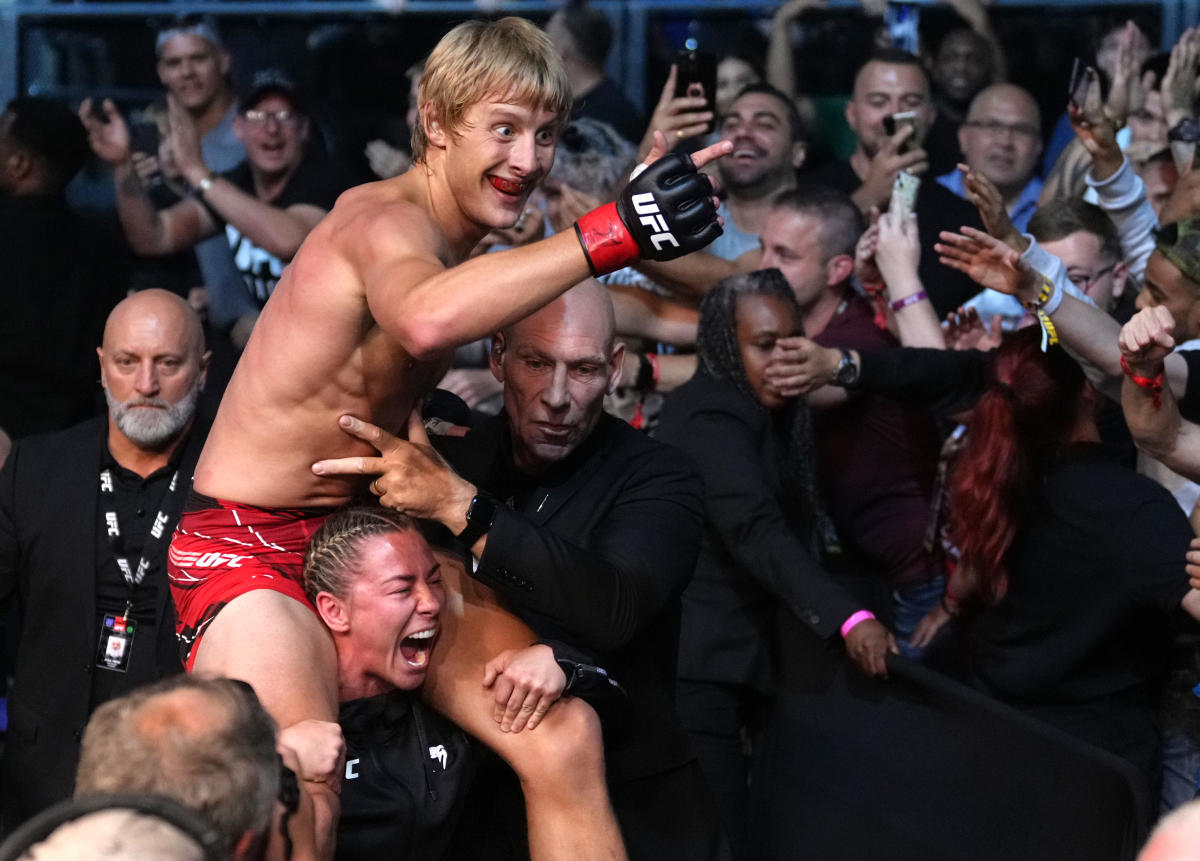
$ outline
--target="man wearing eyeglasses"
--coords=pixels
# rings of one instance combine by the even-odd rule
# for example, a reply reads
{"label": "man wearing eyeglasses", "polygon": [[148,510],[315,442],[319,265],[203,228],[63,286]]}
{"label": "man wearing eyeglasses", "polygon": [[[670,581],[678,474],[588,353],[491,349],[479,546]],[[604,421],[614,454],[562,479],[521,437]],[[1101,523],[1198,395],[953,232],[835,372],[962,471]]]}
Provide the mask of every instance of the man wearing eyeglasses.
{"label": "man wearing eyeglasses", "polygon": [[273,291],[283,271],[311,229],[322,219],[345,186],[327,164],[305,157],[310,124],[292,80],[278,68],[256,72],[246,93],[240,98],[233,128],[246,150],[246,161],[229,171],[217,172],[209,166],[202,151],[199,127],[181,99],[172,93],[168,95],[170,146],[177,168],[192,190],[190,196],[163,210],[156,210],[132,165],[129,129],[110,101],[102,103],[103,120],[93,114],[90,98],[79,109],[94,152],[113,167],[119,217],[126,236],[135,253],[150,256],[166,255],[190,247],[209,237],[224,234],[245,287],[256,306],[261,308]]}
{"label": "man wearing eyeglasses", "polygon": [[[968,166],[988,178],[1001,193],[1014,226],[1022,232],[1036,209],[1043,183],[1033,175],[1042,149],[1040,116],[1037,104],[1027,91],[1012,84],[1002,83],[990,86],[979,93],[971,103],[967,116],[958,133],[959,142]],[[938,183],[961,197],[965,197],[963,174],[956,169],[937,178]]]}

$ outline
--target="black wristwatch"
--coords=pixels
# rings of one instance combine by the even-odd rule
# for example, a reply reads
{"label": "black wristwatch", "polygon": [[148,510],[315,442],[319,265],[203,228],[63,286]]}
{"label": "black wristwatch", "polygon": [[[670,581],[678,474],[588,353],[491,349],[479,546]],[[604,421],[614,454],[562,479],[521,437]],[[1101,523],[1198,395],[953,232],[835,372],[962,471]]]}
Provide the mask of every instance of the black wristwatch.
{"label": "black wristwatch", "polygon": [[471,501],[466,514],[466,526],[456,537],[469,549],[474,545],[476,541],[490,530],[494,522],[496,514],[496,501],[486,493],[478,492]]}
{"label": "black wristwatch", "polygon": [[1185,117],[1169,130],[1167,134],[1167,141],[1172,142],[1195,143],[1200,141],[1200,124],[1195,117]]}
{"label": "black wristwatch", "polygon": [[837,366],[834,377],[834,383],[841,387],[851,387],[858,381],[860,368],[857,363],[849,351],[843,349],[841,352],[841,358]]}

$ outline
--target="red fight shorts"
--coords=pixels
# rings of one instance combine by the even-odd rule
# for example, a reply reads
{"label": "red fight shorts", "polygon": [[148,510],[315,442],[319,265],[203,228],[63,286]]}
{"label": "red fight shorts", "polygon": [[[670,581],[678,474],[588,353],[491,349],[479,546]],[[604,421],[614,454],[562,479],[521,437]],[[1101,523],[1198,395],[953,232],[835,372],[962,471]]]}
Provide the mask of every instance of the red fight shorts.
{"label": "red fight shorts", "polygon": [[197,648],[206,628],[225,605],[238,596],[261,588],[284,594],[315,611],[304,592],[301,580],[303,558],[309,540],[330,514],[330,509],[269,509],[218,500],[191,493],[168,548],[167,573],[177,616],[176,631],[181,660],[189,672],[193,669]]}

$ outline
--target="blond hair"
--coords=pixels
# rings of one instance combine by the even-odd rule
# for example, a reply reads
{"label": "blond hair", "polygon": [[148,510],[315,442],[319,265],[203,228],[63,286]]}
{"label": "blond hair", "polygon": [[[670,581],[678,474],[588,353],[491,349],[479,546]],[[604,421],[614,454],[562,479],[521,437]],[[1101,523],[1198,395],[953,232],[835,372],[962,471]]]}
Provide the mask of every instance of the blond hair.
{"label": "blond hair", "polygon": [[412,153],[415,162],[423,162],[429,141],[425,131],[425,106],[430,105],[435,116],[446,132],[454,134],[461,125],[467,109],[489,96],[550,111],[565,121],[572,99],[570,86],[557,51],[546,34],[530,22],[519,17],[506,17],[494,22],[475,20],[458,25],[443,37],[428,58],[418,89],[418,120],[412,132]]}
{"label": "blond hair", "polygon": [[308,599],[314,603],[319,592],[327,592],[342,600],[349,592],[357,572],[360,555],[364,541],[374,536],[419,529],[415,520],[399,512],[385,508],[360,506],[340,510],[331,515],[313,536],[306,550],[302,572],[302,584]]}

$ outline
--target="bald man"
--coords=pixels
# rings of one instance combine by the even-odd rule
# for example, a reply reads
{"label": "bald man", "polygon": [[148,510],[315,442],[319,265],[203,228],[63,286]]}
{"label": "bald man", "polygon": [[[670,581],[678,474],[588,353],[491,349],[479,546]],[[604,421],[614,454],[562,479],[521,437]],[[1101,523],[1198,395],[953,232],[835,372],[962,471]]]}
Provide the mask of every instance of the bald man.
{"label": "bald man", "polygon": [[381,450],[382,457],[323,461],[313,467],[323,475],[344,472],[378,474],[373,484],[384,505],[461,530],[464,508],[472,552],[479,564],[470,576],[499,593],[541,640],[556,641],[580,651],[580,662],[605,667],[627,692],[634,725],[618,726],[601,710],[609,794],[631,858],[720,858],[725,850],[714,803],[672,704],[681,592],[690,579],[699,550],[703,520],[702,483],[688,461],[679,451],[652,440],[602,411],[602,399],[618,385],[624,347],[614,339],[613,310],[605,288],[589,278],[537,312],[495,334],[490,369],[503,386],[505,411],[465,437],[436,439],[450,466],[431,456],[420,422],[410,421],[408,443],[356,419],[343,420],[343,427]]}
{"label": "bald man", "polygon": [[70,796],[82,729],[95,707],[137,686],[181,670],[174,638],[174,620],[165,573],[165,551],[207,429],[196,424],[195,404],[204,382],[208,359],[198,317],[181,298],[162,290],[147,290],[123,300],[109,314],[98,353],[101,385],[108,403],[108,413],[60,432],[18,440],[0,472],[0,600],[16,596],[23,623],[9,703],[9,730],[2,761],[3,818],[8,829],[47,806]]}
{"label": "bald man", "polygon": [[[1018,230],[1024,231],[1036,208],[1043,183],[1034,174],[1042,149],[1040,111],[1034,99],[1026,90],[1007,82],[986,87],[972,101],[965,120],[958,132],[958,139],[967,165],[993,182],[1003,197],[1011,219]],[[961,197],[965,197],[963,173],[956,169],[936,178],[939,183]]]}

